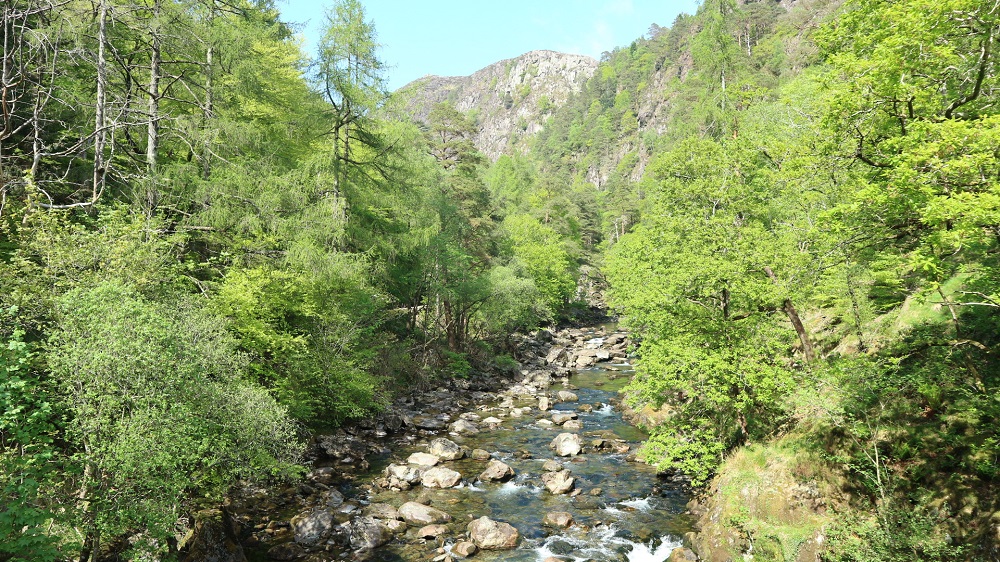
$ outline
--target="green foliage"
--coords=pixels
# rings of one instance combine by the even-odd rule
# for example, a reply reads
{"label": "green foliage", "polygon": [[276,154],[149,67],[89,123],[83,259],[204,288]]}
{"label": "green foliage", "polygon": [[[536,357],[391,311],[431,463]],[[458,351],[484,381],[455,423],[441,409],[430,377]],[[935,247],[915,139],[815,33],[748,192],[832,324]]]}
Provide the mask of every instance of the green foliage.
{"label": "green foliage", "polygon": [[503,225],[511,239],[514,255],[523,262],[528,272],[550,311],[558,311],[573,298],[576,287],[573,264],[568,253],[562,246],[559,234],[552,228],[527,215],[512,215],[507,217]]}
{"label": "green foliage", "polygon": [[[5,500],[0,508],[0,556],[6,560],[23,561],[50,561],[58,559],[57,538],[45,531],[45,524],[56,517],[45,505],[43,494],[53,482],[52,474],[56,451],[53,441],[58,428],[54,404],[48,388],[31,366],[33,354],[23,339],[24,331],[15,325],[4,346],[0,348],[0,494]],[[16,322],[17,308],[11,308],[0,315],[6,324]]]}
{"label": "green foliage", "polygon": [[53,378],[58,381],[71,418],[66,435],[78,448],[72,459],[80,468],[79,511],[89,537],[114,536],[137,527],[146,529],[155,537],[166,538],[189,497],[219,497],[237,477],[250,480],[294,474],[300,451],[294,428],[285,411],[263,389],[242,377],[246,359],[237,353],[233,342],[216,319],[203,312],[200,304],[189,298],[178,298],[168,306],[147,299],[118,282],[110,281],[71,291],[58,300],[58,323],[47,355]]}

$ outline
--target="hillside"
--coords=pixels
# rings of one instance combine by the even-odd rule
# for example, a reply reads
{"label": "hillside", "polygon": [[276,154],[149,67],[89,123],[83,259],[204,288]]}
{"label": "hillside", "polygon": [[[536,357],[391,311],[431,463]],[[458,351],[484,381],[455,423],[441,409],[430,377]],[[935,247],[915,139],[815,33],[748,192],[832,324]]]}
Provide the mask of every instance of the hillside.
{"label": "hillside", "polygon": [[571,94],[579,92],[584,82],[592,76],[599,63],[590,57],[543,50],[536,50],[517,57],[492,64],[466,77],[427,76],[405,86],[400,90],[408,96],[406,107],[408,113],[418,121],[424,122],[434,105],[443,102],[450,102],[460,111],[473,113],[477,119],[478,131],[474,140],[476,147],[494,161],[501,153],[527,150],[527,140],[537,134],[554,111],[565,103]]}

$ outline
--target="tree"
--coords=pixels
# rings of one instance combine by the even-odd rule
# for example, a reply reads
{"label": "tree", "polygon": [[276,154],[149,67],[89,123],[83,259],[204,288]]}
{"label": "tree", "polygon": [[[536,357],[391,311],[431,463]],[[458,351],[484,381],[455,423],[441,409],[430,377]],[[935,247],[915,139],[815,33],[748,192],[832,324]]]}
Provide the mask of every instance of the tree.
{"label": "tree", "polygon": [[76,495],[81,529],[86,538],[80,560],[97,559],[102,537],[112,538],[135,527],[147,529],[156,539],[168,536],[187,499],[196,495],[218,497],[235,478],[257,478],[292,474],[301,449],[295,439],[295,431],[286,414],[263,389],[241,378],[244,367],[229,337],[216,319],[204,314],[196,303],[181,298],[167,306],[145,299],[121,283],[105,282],[90,288],[73,290],[60,299],[58,325],[48,357],[53,376],[62,384],[71,418],[67,435],[78,448],[75,458],[83,472]]}

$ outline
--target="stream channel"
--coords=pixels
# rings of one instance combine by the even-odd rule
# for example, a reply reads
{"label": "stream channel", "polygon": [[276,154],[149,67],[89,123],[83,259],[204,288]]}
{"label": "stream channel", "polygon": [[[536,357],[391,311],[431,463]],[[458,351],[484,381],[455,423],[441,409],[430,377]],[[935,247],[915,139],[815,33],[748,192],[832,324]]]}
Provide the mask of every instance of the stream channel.
{"label": "stream channel", "polygon": [[[632,366],[620,358],[614,361],[575,371],[569,382],[579,401],[556,402],[548,412],[532,408],[521,417],[505,417],[502,423],[483,427],[478,434],[466,436],[450,434],[445,430],[404,447],[394,447],[391,456],[399,461],[414,452],[427,452],[427,442],[436,437],[447,437],[469,451],[483,449],[515,470],[514,478],[504,483],[482,482],[477,478],[488,462],[467,457],[441,464],[464,475],[460,486],[446,489],[428,488],[418,485],[407,491],[385,490],[374,492],[367,501],[397,506],[410,501],[425,502],[452,515],[449,534],[427,541],[398,539],[373,551],[370,560],[394,561],[443,560],[454,545],[470,520],[484,516],[513,525],[521,535],[520,545],[512,551],[479,551],[472,559],[540,562],[550,557],[578,561],[665,562],[685,532],[692,530],[692,518],[684,513],[689,496],[683,485],[658,476],[654,468],[634,460],[634,453],[647,435],[624,420],[620,411],[610,406],[632,375]],[[576,412],[583,428],[572,432],[583,437],[584,450],[577,456],[559,458],[549,446],[555,436],[568,430],[547,422],[555,413]],[[554,460],[570,470],[575,480],[575,495],[550,493],[541,481],[544,462]],[[542,525],[548,512],[570,512],[575,523],[566,530]],[[359,476],[358,483],[378,478],[391,461],[389,456],[371,459],[371,473]],[[594,447],[595,440],[605,440],[604,446]],[[484,418],[493,414],[479,411]]]}

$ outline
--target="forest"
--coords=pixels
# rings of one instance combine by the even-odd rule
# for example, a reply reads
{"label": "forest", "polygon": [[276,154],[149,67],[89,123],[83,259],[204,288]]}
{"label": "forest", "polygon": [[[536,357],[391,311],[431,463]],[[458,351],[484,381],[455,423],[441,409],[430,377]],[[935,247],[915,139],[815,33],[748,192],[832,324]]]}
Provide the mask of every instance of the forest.
{"label": "forest", "polygon": [[[703,0],[696,11],[604,55],[594,76],[549,117],[527,151],[511,151],[492,162],[475,148],[476,116],[441,103],[420,123],[407,116],[403,94],[388,92],[376,29],[359,0],[337,0],[328,7],[315,56],[304,53],[293,29],[268,0],[8,0],[4,5],[0,106],[0,561],[76,561],[169,559],[174,522],[198,507],[220,505],[236,484],[291,481],[304,475],[309,436],[376,414],[405,389],[517,364],[508,336],[571,321],[587,309],[579,286],[597,276],[607,284],[607,306],[637,338],[638,373],[627,389],[629,403],[664,413],[642,450],[642,459],[725,505],[723,525],[752,546],[754,560],[792,560],[804,541],[822,528],[821,561],[994,560],[1000,558],[1000,358],[1000,91],[999,0]],[[821,514],[787,522],[742,503],[740,488],[763,466],[779,462],[832,498]]]}

